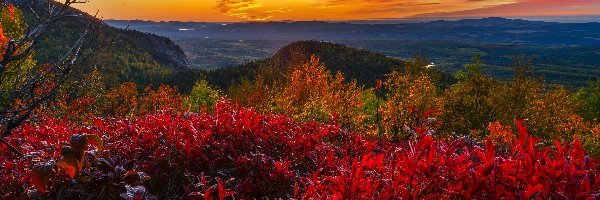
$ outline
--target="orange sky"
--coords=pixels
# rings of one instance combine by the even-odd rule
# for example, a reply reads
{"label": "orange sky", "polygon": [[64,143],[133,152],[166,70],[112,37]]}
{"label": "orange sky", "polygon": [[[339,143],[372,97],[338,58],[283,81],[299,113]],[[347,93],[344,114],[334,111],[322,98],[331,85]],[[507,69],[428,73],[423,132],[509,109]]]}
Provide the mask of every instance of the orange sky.
{"label": "orange sky", "polygon": [[589,15],[600,14],[600,0],[170,0],[91,0],[86,4],[81,4],[74,6],[90,13],[94,13],[99,10],[99,17],[106,19],[137,19],[161,21],[199,21],[214,22],[245,21],[252,20],[256,21],[267,20],[271,21],[282,20],[362,20],[396,18],[401,18],[417,16],[451,17],[480,16],[525,16],[548,15]]}

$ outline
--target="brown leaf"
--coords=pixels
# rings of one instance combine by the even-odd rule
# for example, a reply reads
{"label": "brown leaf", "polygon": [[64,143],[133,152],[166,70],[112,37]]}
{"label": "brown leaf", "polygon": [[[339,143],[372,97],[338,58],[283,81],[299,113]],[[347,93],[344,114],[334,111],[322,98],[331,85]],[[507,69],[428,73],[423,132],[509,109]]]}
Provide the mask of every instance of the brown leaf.
{"label": "brown leaf", "polygon": [[[83,166],[84,152],[82,151],[77,151],[70,147],[63,147],[61,152],[62,156],[62,158],[59,162],[59,167],[66,166],[70,166],[74,168],[76,172],[80,172],[82,170]],[[67,169],[66,167],[62,169]]]}

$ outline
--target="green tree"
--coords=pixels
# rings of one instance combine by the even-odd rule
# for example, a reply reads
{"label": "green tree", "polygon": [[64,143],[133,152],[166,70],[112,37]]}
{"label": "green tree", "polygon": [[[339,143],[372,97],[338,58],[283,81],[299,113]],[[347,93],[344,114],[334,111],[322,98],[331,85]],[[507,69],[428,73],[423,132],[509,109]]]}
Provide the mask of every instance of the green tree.
{"label": "green tree", "polygon": [[462,71],[457,74],[458,83],[446,90],[444,97],[445,105],[443,111],[444,131],[455,132],[459,134],[467,134],[476,131],[478,132],[485,129],[488,122],[492,120],[492,115],[493,111],[492,106],[493,102],[490,101],[490,96],[497,91],[498,81],[482,74],[482,68],[484,64],[480,57],[475,56],[471,64],[466,64],[466,71]]}
{"label": "green tree", "polygon": [[588,87],[580,89],[576,96],[577,101],[581,102],[580,106],[578,109],[578,113],[587,120],[591,120],[598,121],[600,118],[600,80],[598,80],[593,82],[589,82]]}
{"label": "green tree", "polygon": [[218,99],[221,93],[207,84],[209,83],[205,80],[199,80],[194,86],[189,97],[190,105],[192,111],[200,111],[203,109],[208,109],[212,108],[214,104]]}

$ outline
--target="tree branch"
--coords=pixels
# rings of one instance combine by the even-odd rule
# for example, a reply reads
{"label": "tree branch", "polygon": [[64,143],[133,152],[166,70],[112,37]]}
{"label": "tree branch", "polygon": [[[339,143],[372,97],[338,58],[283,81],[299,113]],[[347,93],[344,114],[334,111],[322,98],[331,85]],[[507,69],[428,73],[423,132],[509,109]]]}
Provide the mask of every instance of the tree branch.
{"label": "tree branch", "polygon": [[16,154],[19,156],[24,157],[24,154],[19,150],[7,142],[7,141],[0,137],[0,143],[3,143],[4,144]]}

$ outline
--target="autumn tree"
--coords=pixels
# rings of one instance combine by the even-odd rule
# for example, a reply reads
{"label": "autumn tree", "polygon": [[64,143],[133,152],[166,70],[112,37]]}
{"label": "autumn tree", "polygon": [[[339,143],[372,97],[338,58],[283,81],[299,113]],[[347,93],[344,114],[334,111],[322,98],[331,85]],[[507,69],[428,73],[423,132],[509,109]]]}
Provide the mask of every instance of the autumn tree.
{"label": "autumn tree", "polygon": [[589,83],[587,88],[582,88],[576,95],[576,99],[581,103],[578,109],[578,113],[583,117],[588,120],[593,120],[597,121],[600,120],[600,80],[596,80],[598,81],[593,81]]}
{"label": "autumn tree", "polygon": [[275,96],[274,103],[279,112],[288,113],[295,119],[306,120],[315,119],[325,121],[337,116],[338,122],[356,127],[362,122],[363,118],[360,113],[360,109],[362,105],[360,98],[361,88],[357,86],[356,80],[347,83],[342,73],[338,72],[334,75],[321,63],[318,57],[312,56],[309,62],[295,68],[291,73],[282,87]]}
{"label": "autumn tree", "polygon": [[[23,22],[23,18],[19,10],[11,4],[3,3],[0,6],[0,78],[0,142],[10,146],[12,150],[19,154],[18,149],[7,143],[3,138],[10,135],[12,131],[32,115],[33,111],[40,105],[50,99],[67,79],[69,74],[81,65],[82,61],[81,48],[88,35],[87,30],[65,49],[61,57],[50,63],[37,64],[31,59],[39,42],[51,28],[59,21],[74,17],[70,12],[70,5],[84,2],[79,0],[66,0],[61,3],[57,3],[53,1],[48,1],[47,14],[34,16],[39,23],[28,28]],[[25,1],[21,4],[30,4]]]}
{"label": "autumn tree", "polygon": [[423,74],[422,71],[408,71],[404,73],[396,71],[386,75],[386,80],[385,84],[387,101],[382,112],[382,121],[384,125],[385,132],[387,136],[396,139],[408,138],[410,136],[404,127],[413,127],[420,126],[419,120],[413,111],[406,108],[412,107],[419,111],[438,110],[441,108],[441,103],[438,90],[433,80],[427,74]]}
{"label": "autumn tree", "polygon": [[526,58],[516,58],[512,67],[513,75],[513,79],[507,82],[500,82],[493,93],[490,94],[490,100],[492,108],[492,118],[505,124],[513,123],[514,119],[524,119],[528,118],[526,110],[531,108],[533,102],[541,97],[547,86],[541,79],[536,77],[533,68],[533,60]]}
{"label": "autumn tree", "polygon": [[158,111],[182,112],[186,110],[182,103],[183,98],[179,92],[177,88],[162,84],[156,90],[152,90],[152,86],[146,86],[142,93],[140,97],[138,97],[139,102],[138,107],[135,113],[135,116],[152,113]]}
{"label": "autumn tree", "polygon": [[98,106],[100,110],[101,109],[105,116],[122,117],[126,117],[132,115],[136,111],[139,99],[138,100],[139,92],[136,84],[132,82],[127,82],[122,84],[117,87],[113,88],[105,95],[103,101],[107,104]]}
{"label": "autumn tree", "polygon": [[568,89],[562,86],[556,86],[543,93],[538,99],[534,100],[531,106],[525,111],[528,118],[527,123],[530,127],[532,134],[550,140],[560,140],[564,139],[571,140],[573,135],[576,131],[574,126],[565,126],[574,118],[580,118],[576,113],[577,104],[572,101],[573,95]]}
{"label": "autumn tree", "polygon": [[445,124],[444,131],[450,132],[454,132],[458,134],[468,134],[473,131],[479,132],[486,129],[487,123],[493,120],[492,114],[493,110],[492,105],[494,103],[489,100],[490,95],[497,92],[498,81],[487,76],[482,73],[482,68],[484,64],[480,57],[476,56],[471,64],[466,64],[466,71],[461,71],[457,76],[459,82],[445,91],[444,100],[443,119]]}

